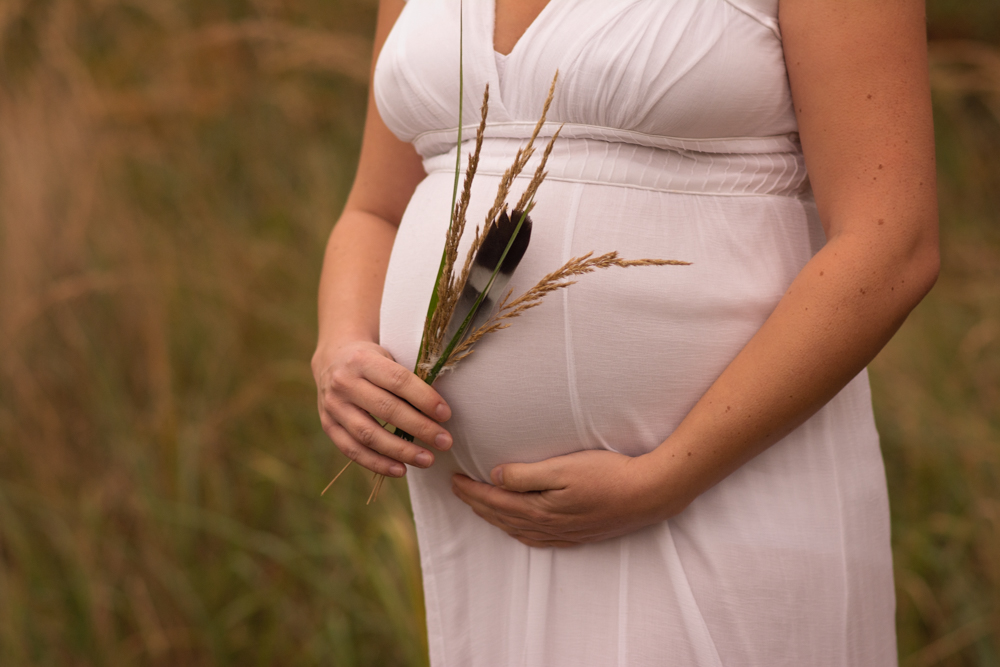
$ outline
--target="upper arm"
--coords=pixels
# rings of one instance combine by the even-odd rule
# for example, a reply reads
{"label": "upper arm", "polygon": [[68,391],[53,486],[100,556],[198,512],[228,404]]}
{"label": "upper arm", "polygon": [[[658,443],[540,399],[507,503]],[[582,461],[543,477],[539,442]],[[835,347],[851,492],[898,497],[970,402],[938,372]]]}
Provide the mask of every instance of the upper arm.
{"label": "upper arm", "polygon": [[922,0],[781,0],[779,17],[787,67],[803,149],[819,212],[829,239],[842,234],[862,235],[895,251],[910,254],[937,247],[937,212],[933,133],[928,72],[924,4]]}
{"label": "upper arm", "polygon": [[345,208],[366,211],[397,226],[416,186],[425,175],[420,158],[412,145],[398,139],[387,127],[378,112],[373,93],[373,79],[375,63],[389,33],[405,4],[403,0],[380,0],[370,80],[366,121],[357,173]]}

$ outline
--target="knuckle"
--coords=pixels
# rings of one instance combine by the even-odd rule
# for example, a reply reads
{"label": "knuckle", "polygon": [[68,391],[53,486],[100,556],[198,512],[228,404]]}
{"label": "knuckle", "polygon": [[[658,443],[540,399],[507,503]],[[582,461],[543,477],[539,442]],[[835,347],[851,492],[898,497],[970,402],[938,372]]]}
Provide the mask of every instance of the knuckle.
{"label": "knuckle", "polygon": [[355,436],[359,443],[369,448],[372,448],[376,441],[376,433],[377,429],[372,424],[363,424],[356,429]]}
{"label": "knuckle", "polygon": [[410,373],[406,368],[397,365],[390,372],[388,379],[389,387],[395,394],[405,388],[410,378]]}
{"label": "knuckle", "polygon": [[327,395],[331,392],[339,392],[344,390],[350,383],[350,379],[352,374],[343,367],[339,367],[332,370],[328,376],[328,389],[323,393]]}
{"label": "knuckle", "polygon": [[346,358],[346,364],[350,367],[355,368],[359,368],[363,366],[367,360],[368,354],[367,350],[360,348],[355,348],[349,352]]}
{"label": "knuckle", "polygon": [[394,418],[398,416],[398,400],[391,395],[387,395],[377,398],[373,406],[378,416],[391,423],[393,423]]}

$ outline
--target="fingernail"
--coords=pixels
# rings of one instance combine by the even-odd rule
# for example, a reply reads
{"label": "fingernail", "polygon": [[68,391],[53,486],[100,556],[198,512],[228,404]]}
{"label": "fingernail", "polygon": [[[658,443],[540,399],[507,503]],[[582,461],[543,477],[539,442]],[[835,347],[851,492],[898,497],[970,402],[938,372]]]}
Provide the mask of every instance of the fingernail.
{"label": "fingernail", "polygon": [[439,421],[443,421],[447,420],[450,416],[450,410],[446,404],[441,403],[436,406],[435,413],[436,417]]}
{"label": "fingernail", "polygon": [[450,448],[453,444],[452,439],[447,433],[441,433],[436,436],[435,440],[435,444],[438,449],[442,450],[446,450]]}
{"label": "fingernail", "polygon": [[502,486],[503,482],[503,471],[502,467],[496,467],[491,473],[491,479],[496,486]]}
{"label": "fingernail", "polygon": [[390,467],[390,474],[396,477],[400,477],[404,475],[405,471],[405,467],[397,464]]}
{"label": "fingernail", "polygon": [[415,456],[415,460],[416,464],[421,467],[429,467],[433,463],[433,459],[432,455],[427,452],[421,452]]}

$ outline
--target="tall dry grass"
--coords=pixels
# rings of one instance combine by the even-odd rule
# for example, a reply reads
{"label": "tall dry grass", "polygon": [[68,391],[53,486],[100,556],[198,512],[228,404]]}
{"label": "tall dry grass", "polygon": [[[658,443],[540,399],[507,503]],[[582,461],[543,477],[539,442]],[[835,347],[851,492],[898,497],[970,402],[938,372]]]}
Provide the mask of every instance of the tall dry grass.
{"label": "tall dry grass", "polygon": [[[373,3],[305,0],[9,0],[0,3],[0,665],[424,665],[422,598],[413,535],[402,483],[388,484],[376,508],[364,508],[368,478],[348,474],[322,499],[317,495],[341,462],[319,429],[308,362],[314,338],[313,301],[323,242],[349,187],[362,122]],[[871,370],[890,479],[897,567],[901,651],[906,665],[1000,665],[1000,399],[1000,132],[998,47],[963,40],[1000,35],[1000,5],[994,0],[961,2],[931,2],[945,265],[939,284]]]}
{"label": "tall dry grass", "polygon": [[413,533],[402,488],[395,484],[374,512],[363,508],[365,480],[355,476],[322,500],[318,494],[340,462],[317,425],[309,359],[314,341],[314,298],[322,247],[349,185],[362,120],[374,6],[370,3],[74,0],[0,3],[0,285],[0,665],[32,665],[423,664],[422,604]]}
{"label": "tall dry grass", "polygon": [[[876,411],[887,462],[892,509],[900,643],[904,667],[1000,665],[1000,48],[981,42],[944,38],[931,43],[931,58],[937,132],[943,268],[938,284],[872,366]],[[996,24],[1000,27],[1000,3],[994,3]]]}

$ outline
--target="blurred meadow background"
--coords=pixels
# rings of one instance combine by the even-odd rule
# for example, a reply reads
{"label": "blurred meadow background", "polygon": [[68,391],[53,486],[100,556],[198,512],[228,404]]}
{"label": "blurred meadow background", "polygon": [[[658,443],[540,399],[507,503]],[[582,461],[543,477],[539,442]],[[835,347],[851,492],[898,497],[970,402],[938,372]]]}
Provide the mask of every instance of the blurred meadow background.
{"label": "blurred meadow background", "polygon": [[[323,246],[350,186],[363,122],[375,1],[362,0],[0,0],[0,665],[338,665],[425,665],[426,653],[417,551],[403,482],[388,483],[376,506],[365,508],[369,478],[353,469],[322,499],[319,492],[344,462],[319,428],[309,361],[314,343],[314,300]],[[943,271],[937,286],[871,368],[893,510],[900,650],[903,667],[1000,665],[1000,0],[929,0],[929,26],[939,154]]]}

